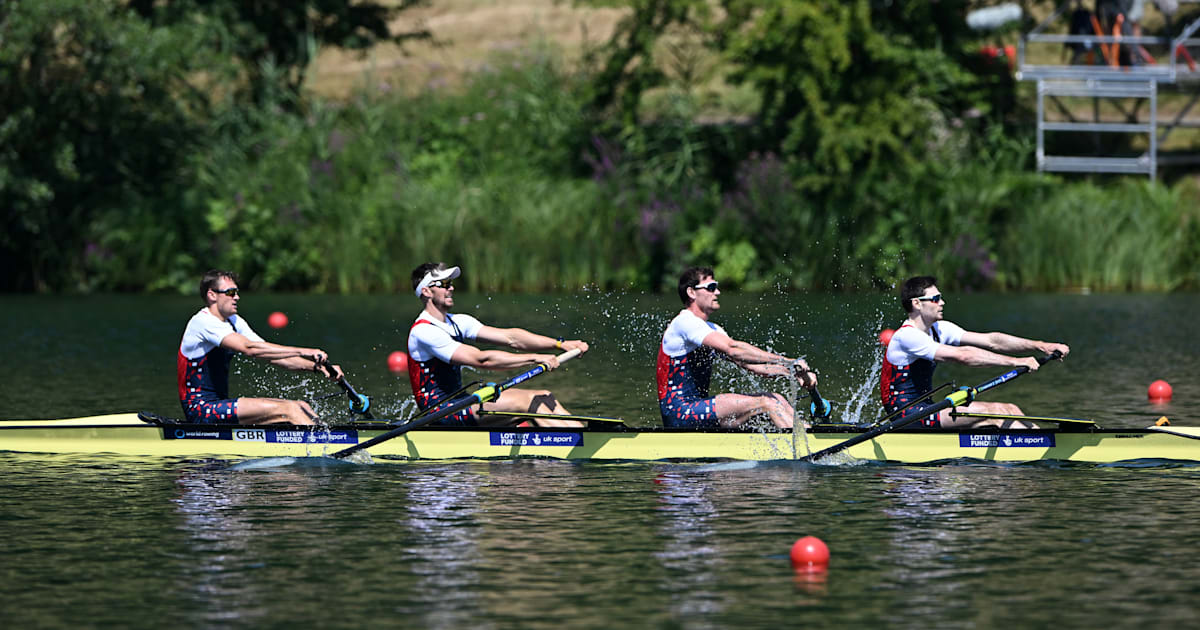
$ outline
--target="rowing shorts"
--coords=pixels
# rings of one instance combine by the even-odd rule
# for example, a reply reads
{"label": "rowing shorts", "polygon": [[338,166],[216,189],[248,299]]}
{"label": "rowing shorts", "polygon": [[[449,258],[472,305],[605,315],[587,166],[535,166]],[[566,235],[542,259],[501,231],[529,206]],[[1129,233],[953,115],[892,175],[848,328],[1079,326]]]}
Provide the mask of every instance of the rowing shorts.
{"label": "rowing shorts", "polygon": [[238,424],[237,399],[208,401],[196,400],[190,406],[186,402],[182,405],[186,422],[200,424]]}
{"label": "rowing shorts", "polygon": [[664,425],[669,428],[715,428],[719,426],[718,417],[715,411],[714,397],[686,402],[681,401],[669,402],[665,400],[660,400],[660,410]]}
{"label": "rowing shorts", "polygon": [[[920,428],[935,429],[940,428],[939,412],[912,423],[903,428]],[[908,409],[905,413],[903,417],[908,417],[923,412],[934,405],[927,402],[918,402]]]}
{"label": "rowing shorts", "polygon": [[[438,426],[478,426],[478,422],[476,416],[472,411],[470,406],[435,422],[431,425]],[[432,414],[459,400],[455,399],[434,406],[425,413]]]}

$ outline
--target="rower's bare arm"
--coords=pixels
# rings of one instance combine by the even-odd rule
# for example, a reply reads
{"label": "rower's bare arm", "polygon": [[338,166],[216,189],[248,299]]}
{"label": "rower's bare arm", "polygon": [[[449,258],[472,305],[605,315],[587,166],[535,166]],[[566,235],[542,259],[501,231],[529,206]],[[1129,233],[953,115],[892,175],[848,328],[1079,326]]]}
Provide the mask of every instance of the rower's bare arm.
{"label": "rower's bare arm", "polygon": [[486,370],[500,370],[513,369],[543,363],[547,365],[552,369],[558,367],[558,360],[553,354],[512,353],[499,350],[483,350],[463,343],[456,349],[451,358],[454,364],[463,365]]}
{"label": "rower's bare arm", "polygon": [[733,339],[727,335],[714,331],[705,337],[703,343],[724,355],[744,369],[753,373],[768,376],[789,376],[793,374],[793,364],[799,373],[807,375],[800,380],[808,386],[815,386],[815,377],[807,363],[799,359],[795,360],[763,350],[749,343]]}
{"label": "rower's bare arm", "polygon": [[967,331],[962,336],[962,344],[974,346],[1001,353],[1035,352],[1047,355],[1057,351],[1064,357],[1069,354],[1070,348],[1065,344],[1053,342],[1047,342],[1023,338],[1001,332],[978,333]]}
{"label": "rower's bare arm", "polygon": [[231,333],[222,339],[221,346],[253,358],[264,360],[288,369],[299,370],[313,370],[315,364],[327,361],[327,353],[320,349],[312,348],[291,347],[264,341],[253,341],[239,333]]}
{"label": "rower's bare arm", "polygon": [[513,328],[501,329],[484,325],[476,335],[477,339],[490,343],[507,346],[517,350],[526,352],[540,350],[545,351],[578,349],[581,353],[586,352],[589,348],[588,344],[581,340],[564,340],[560,346],[557,339],[538,334],[519,328]]}
{"label": "rower's bare arm", "polygon": [[1036,371],[1039,366],[1036,359],[1031,357],[1014,357],[995,353],[979,347],[969,346],[954,346],[943,344],[939,344],[935,353],[935,360],[942,361],[949,361],[975,367],[989,366],[1004,367],[1016,367],[1024,365],[1029,367],[1031,371]]}

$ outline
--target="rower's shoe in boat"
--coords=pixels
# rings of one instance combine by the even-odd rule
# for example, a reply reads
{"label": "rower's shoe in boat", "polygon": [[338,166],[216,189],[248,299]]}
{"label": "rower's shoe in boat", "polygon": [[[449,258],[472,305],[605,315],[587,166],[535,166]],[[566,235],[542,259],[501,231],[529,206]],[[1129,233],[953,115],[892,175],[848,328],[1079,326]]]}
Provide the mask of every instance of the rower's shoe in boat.
{"label": "rower's shoe in boat", "polygon": [[137,414],[139,419],[146,423],[158,426],[158,425],[171,424],[182,424],[182,421],[177,419],[163,416],[146,411],[142,411]]}

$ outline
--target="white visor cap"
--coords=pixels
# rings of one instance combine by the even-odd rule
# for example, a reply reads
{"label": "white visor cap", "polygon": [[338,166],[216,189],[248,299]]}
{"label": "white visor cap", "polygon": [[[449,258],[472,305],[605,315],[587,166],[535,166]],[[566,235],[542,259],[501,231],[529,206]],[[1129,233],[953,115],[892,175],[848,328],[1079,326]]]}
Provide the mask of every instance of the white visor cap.
{"label": "white visor cap", "polygon": [[422,290],[427,287],[433,282],[457,278],[461,275],[461,271],[459,267],[455,266],[450,268],[432,270],[426,274],[416,288],[415,293],[416,297],[421,297]]}

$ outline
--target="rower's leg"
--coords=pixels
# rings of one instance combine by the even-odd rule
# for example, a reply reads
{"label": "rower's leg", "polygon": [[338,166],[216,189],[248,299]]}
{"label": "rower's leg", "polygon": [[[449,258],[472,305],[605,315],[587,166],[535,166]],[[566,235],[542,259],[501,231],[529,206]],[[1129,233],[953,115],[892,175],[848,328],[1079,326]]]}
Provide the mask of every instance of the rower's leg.
{"label": "rower's leg", "polygon": [[311,407],[307,402],[270,398],[248,398],[244,397],[238,399],[237,413],[239,424],[282,424],[313,425],[318,417]]}
{"label": "rower's leg", "polygon": [[[1001,418],[955,418],[950,415],[950,410],[943,410],[939,418],[942,428],[960,428],[993,426],[1008,429],[1026,429],[1037,428],[1035,423]],[[975,401],[960,409],[966,413],[995,414],[1013,416],[1022,416],[1026,414],[1016,405],[1011,403]]]}
{"label": "rower's leg", "polygon": [[[485,414],[489,411],[501,411],[539,413],[557,415],[570,415],[569,411],[547,390],[531,390],[512,388],[503,391],[497,400],[482,404],[481,414]],[[532,420],[537,426],[546,427],[581,427],[585,425],[581,422],[572,420],[558,420],[547,418],[537,418]],[[511,419],[506,419],[507,423],[512,423]]]}
{"label": "rower's leg", "polygon": [[792,428],[794,423],[794,411],[790,404],[781,395],[774,393],[761,393],[759,394],[720,394],[714,398],[714,410],[720,421],[721,426],[729,428],[740,427],[755,415],[766,415],[777,428]]}

